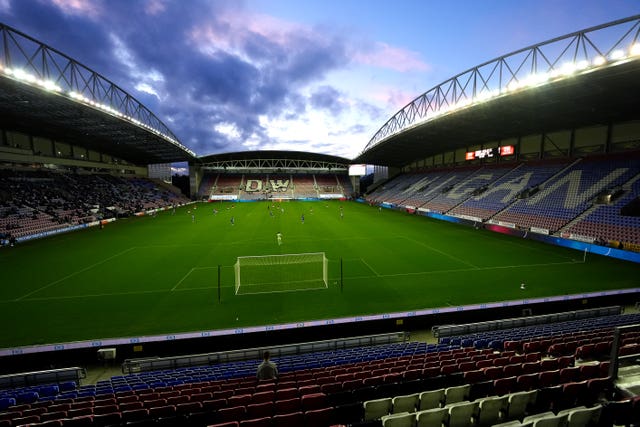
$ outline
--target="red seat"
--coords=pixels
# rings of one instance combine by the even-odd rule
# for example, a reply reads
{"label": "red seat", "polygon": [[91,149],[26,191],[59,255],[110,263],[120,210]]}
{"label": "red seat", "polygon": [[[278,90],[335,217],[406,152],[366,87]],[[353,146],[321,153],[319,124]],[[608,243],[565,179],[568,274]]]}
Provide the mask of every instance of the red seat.
{"label": "red seat", "polygon": [[501,367],[492,366],[490,367],[484,368],[484,375],[487,380],[494,380],[502,377],[503,373],[503,368]]}
{"label": "red seat", "polygon": [[519,375],[516,380],[517,386],[518,391],[528,391],[533,390],[538,388],[539,381],[538,377],[538,373],[532,373],[528,374]]}
{"label": "red seat", "polygon": [[[579,375],[577,380],[586,380],[600,377],[601,373],[600,366],[598,365],[582,365],[576,369],[580,370],[579,371]],[[569,368],[564,368],[567,369]]]}
{"label": "red seat", "polygon": [[334,409],[329,407],[327,408],[305,411],[305,421],[304,423],[305,427],[326,427],[332,424],[333,418]]}
{"label": "red seat", "polygon": [[219,419],[222,421],[240,421],[246,418],[246,410],[245,406],[236,406],[219,409],[218,413]]}
{"label": "red seat", "polygon": [[522,374],[522,365],[520,364],[508,364],[510,365],[505,365],[503,368],[503,376],[506,377],[517,376]]}
{"label": "red seat", "polygon": [[317,409],[321,409],[327,407],[327,402],[325,393],[316,393],[314,394],[305,395],[301,397],[301,404],[303,411],[307,411]]}
{"label": "red seat", "polygon": [[508,394],[517,390],[517,381],[516,377],[507,377],[505,378],[501,378],[494,380],[494,393],[499,396]]}
{"label": "red seat", "polygon": [[137,409],[142,409],[143,407],[143,402],[139,401],[132,401],[130,402],[122,403],[118,405],[119,410],[121,411],[125,411]]}
{"label": "red seat", "polygon": [[84,407],[86,408],[82,408],[72,409],[68,411],[64,411],[68,415],[64,418],[71,418],[89,415],[93,415],[93,408],[91,407]]}
{"label": "red seat", "polygon": [[210,400],[206,400],[202,402],[201,401],[203,411],[213,411],[217,410],[221,408],[227,407],[227,399],[212,399]]}
{"label": "red seat", "polygon": [[189,402],[190,398],[190,396],[186,395],[182,395],[178,396],[174,396],[166,399],[168,405],[176,405]]}
{"label": "red seat", "polygon": [[119,412],[119,407],[114,404],[110,404],[112,405],[98,406],[94,406],[93,411],[94,415],[99,415],[117,412]]}
{"label": "red seat", "polygon": [[275,391],[273,390],[269,390],[267,391],[257,392],[253,394],[251,401],[251,403],[273,402],[273,401],[275,397]]}
{"label": "red seat", "polygon": [[480,369],[475,369],[477,370],[473,370],[465,372],[464,371],[463,377],[465,382],[471,384],[483,381],[485,380],[485,375],[484,371]]}
{"label": "red seat", "polygon": [[548,371],[555,370],[559,369],[558,364],[558,359],[545,359],[540,361],[540,370],[543,371]]}
{"label": "red seat", "polygon": [[93,420],[95,425],[105,426],[108,425],[115,425],[120,424],[122,418],[120,412],[112,412],[110,413],[106,413],[93,416]]}
{"label": "red seat", "polygon": [[268,417],[270,418],[274,413],[275,406],[273,402],[269,401],[267,402],[253,403],[246,406],[246,418],[249,419]]}
{"label": "red seat", "polygon": [[63,427],[82,427],[89,426],[93,425],[94,419],[93,415],[84,415],[86,416],[81,416],[68,418],[63,420]]}
{"label": "red seat", "polygon": [[580,367],[567,367],[559,370],[559,383],[567,383],[577,381],[579,381],[581,375],[580,371]]}
{"label": "red seat", "polygon": [[541,360],[541,356],[542,357],[540,352],[533,352],[531,353],[525,354],[525,361],[528,362],[536,362]]}
{"label": "red seat", "polygon": [[321,392],[325,393],[326,394],[330,394],[338,392],[342,390],[342,383],[333,382],[332,383],[322,384],[320,388],[321,388]]}
{"label": "red seat", "polygon": [[122,417],[122,421],[125,423],[142,420],[148,417],[148,410],[144,408],[139,409],[127,410],[121,412]]}
{"label": "red seat", "polygon": [[150,417],[155,419],[159,418],[168,417],[175,415],[176,411],[176,407],[173,405],[165,405],[152,407],[148,409]]}
{"label": "red seat", "polygon": [[271,425],[271,418],[269,417],[262,417],[260,418],[256,418],[244,420],[240,421],[239,426],[242,427],[270,427]]}
{"label": "red seat", "polygon": [[46,412],[41,414],[40,417],[40,421],[41,423],[47,421],[54,420],[58,420],[69,417],[68,416],[68,412],[66,411],[57,411],[53,412]]}
{"label": "red seat", "polygon": [[301,410],[301,402],[300,398],[296,397],[296,398],[282,400],[278,400],[274,402],[275,410],[275,414],[284,414],[288,413],[297,412]]}
{"label": "red seat", "polygon": [[185,402],[187,403],[182,403],[175,405],[176,407],[176,412],[179,414],[187,414],[201,411],[203,405],[199,402]]}
{"label": "red seat", "polygon": [[319,393],[320,391],[320,386],[317,384],[311,384],[300,387],[298,387],[298,392],[300,396],[304,395],[305,394]]}
{"label": "red seat", "polygon": [[229,406],[231,407],[240,406],[244,406],[250,403],[251,403],[252,398],[252,394],[242,394],[238,395],[234,395],[228,398],[227,401]]}
{"label": "red seat", "polygon": [[275,415],[272,419],[273,422],[272,427],[281,427],[302,426],[304,425],[305,419],[303,412],[296,412],[294,413],[285,414],[279,415]]}
{"label": "red seat", "polygon": [[540,372],[541,369],[540,362],[526,362],[522,364],[522,373],[523,375],[528,374]]}
{"label": "red seat", "polygon": [[558,384],[559,378],[559,370],[553,370],[549,371],[543,371],[538,374],[538,386],[541,388],[546,387],[550,387]]}

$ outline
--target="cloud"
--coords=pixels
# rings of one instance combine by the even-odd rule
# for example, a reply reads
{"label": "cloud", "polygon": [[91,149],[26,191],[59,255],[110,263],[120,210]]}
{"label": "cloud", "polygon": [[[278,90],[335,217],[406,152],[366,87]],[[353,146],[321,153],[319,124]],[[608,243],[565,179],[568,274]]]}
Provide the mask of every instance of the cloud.
{"label": "cloud", "polygon": [[163,0],[147,0],[145,6],[145,10],[147,14],[152,15],[156,15],[161,13],[165,11],[167,7],[166,2]]}
{"label": "cloud", "polygon": [[65,53],[103,75],[137,98],[170,128],[180,141],[199,154],[257,149],[294,147],[298,150],[326,150],[343,155],[363,146],[370,136],[365,134],[382,115],[381,105],[388,103],[390,97],[365,101],[330,81],[330,76],[349,70],[352,65],[382,67],[394,70],[424,70],[428,68],[416,53],[381,43],[361,43],[336,29],[313,27],[248,10],[244,2],[226,1],[190,0],[187,8],[180,0],[53,0],[0,0],[0,19],[9,21],[18,29]]}
{"label": "cloud", "polygon": [[100,17],[104,12],[102,1],[96,0],[50,0],[56,6],[66,15],[74,15],[82,17],[87,17],[94,20]]}
{"label": "cloud", "polygon": [[310,96],[310,105],[315,108],[327,111],[334,115],[339,115],[346,108],[345,104],[341,99],[341,95],[335,88],[328,86],[321,86]]}
{"label": "cloud", "polygon": [[354,53],[354,58],[355,62],[366,65],[389,69],[401,72],[417,71],[424,72],[431,70],[431,66],[420,59],[420,55],[416,52],[410,51],[405,49],[392,46],[382,42],[377,42],[370,49],[358,51]]}

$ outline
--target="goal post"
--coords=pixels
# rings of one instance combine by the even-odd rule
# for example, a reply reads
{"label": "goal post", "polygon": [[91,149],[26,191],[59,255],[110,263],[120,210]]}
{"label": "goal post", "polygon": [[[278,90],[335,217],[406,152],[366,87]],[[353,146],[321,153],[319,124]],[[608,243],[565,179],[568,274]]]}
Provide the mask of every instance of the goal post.
{"label": "goal post", "polygon": [[285,292],[328,288],[328,262],[324,252],[318,253],[308,253],[238,257],[234,266],[235,280],[235,295],[264,293]]}

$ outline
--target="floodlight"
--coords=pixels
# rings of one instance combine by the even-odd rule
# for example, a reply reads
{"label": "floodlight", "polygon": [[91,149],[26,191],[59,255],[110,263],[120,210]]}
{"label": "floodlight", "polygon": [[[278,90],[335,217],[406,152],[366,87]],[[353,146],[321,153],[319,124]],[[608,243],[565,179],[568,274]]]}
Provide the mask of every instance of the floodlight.
{"label": "floodlight", "polygon": [[631,46],[630,51],[630,55],[631,55],[635,56],[640,55],[640,43],[635,43]]}
{"label": "floodlight", "polygon": [[593,64],[597,66],[600,66],[605,64],[606,62],[606,58],[602,56],[596,56],[593,61]]}
{"label": "floodlight", "polygon": [[614,60],[620,60],[626,57],[626,56],[623,50],[619,49],[615,49],[617,50],[612,51],[610,55],[610,58]]}
{"label": "floodlight", "polygon": [[17,78],[22,80],[26,74],[23,69],[13,69],[12,72],[13,76]]}
{"label": "floodlight", "polygon": [[507,90],[510,91],[515,91],[519,89],[521,85],[518,81],[514,79],[507,85]]}
{"label": "floodlight", "polygon": [[576,63],[576,69],[579,70],[583,70],[589,67],[589,62],[586,60],[581,60]]}
{"label": "floodlight", "polygon": [[536,86],[547,81],[549,79],[549,75],[545,72],[541,73],[538,73],[532,74],[523,79],[522,84],[524,86]]}
{"label": "floodlight", "polygon": [[572,75],[576,70],[576,64],[572,62],[566,62],[568,63],[564,63],[560,69],[561,74],[564,75]]}
{"label": "floodlight", "polygon": [[490,92],[486,91],[484,92],[482,92],[476,95],[476,101],[479,102],[483,102],[489,100],[492,96],[492,94]]}
{"label": "floodlight", "polygon": [[61,89],[56,83],[50,80],[46,80],[42,82],[42,86],[47,90],[52,91],[60,91]]}

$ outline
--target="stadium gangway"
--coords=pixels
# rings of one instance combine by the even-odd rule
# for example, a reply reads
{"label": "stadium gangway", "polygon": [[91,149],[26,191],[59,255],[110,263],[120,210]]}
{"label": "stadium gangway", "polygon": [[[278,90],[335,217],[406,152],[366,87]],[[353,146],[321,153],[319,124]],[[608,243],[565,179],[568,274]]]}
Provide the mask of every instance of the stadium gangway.
{"label": "stadium gangway", "polygon": [[24,387],[48,384],[61,383],[69,381],[73,381],[77,382],[87,377],[85,368],[79,367],[70,367],[64,368],[30,372],[0,375],[0,389],[6,389],[20,387]]}
{"label": "stadium gangway", "polygon": [[[622,394],[629,397],[638,395],[638,382],[637,378],[638,366],[640,363],[640,353],[636,352],[637,346],[632,347],[630,352],[622,352],[623,344],[622,337],[624,333],[640,332],[640,324],[617,326],[614,331],[610,358],[609,377],[616,381],[616,385],[622,392]],[[629,375],[629,379],[619,377],[619,370],[621,366],[631,368],[630,372],[625,370],[625,376]]]}
{"label": "stadium gangway", "polygon": [[432,327],[432,332],[435,338],[457,336],[483,332],[545,324],[565,321],[576,320],[621,314],[624,311],[622,306],[605,307],[557,313],[535,316],[526,316],[518,318],[502,319],[492,321],[480,322],[456,325],[437,325]]}
{"label": "stadium gangway", "polygon": [[[127,374],[159,370],[211,365],[246,360],[261,360],[263,353],[267,348],[251,348],[211,353],[180,356],[132,359],[126,359],[122,365],[122,373]],[[301,343],[279,346],[268,349],[273,357],[277,357],[343,349],[405,342],[409,340],[409,332],[397,332],[393,333],[380,334],[346,338]]]}

